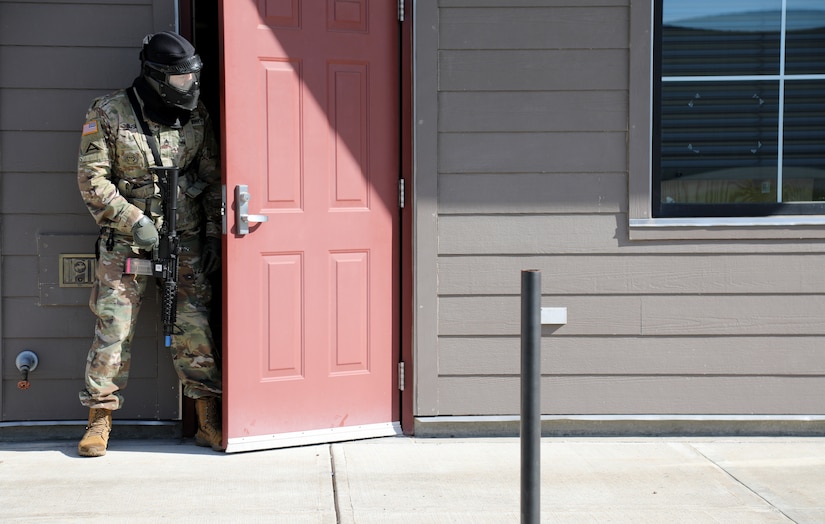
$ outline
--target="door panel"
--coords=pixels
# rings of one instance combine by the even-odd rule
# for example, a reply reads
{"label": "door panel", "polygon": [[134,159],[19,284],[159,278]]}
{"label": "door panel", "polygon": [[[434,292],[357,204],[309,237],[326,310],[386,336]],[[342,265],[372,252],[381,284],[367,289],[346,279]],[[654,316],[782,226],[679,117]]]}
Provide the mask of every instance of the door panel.
{"label": "door panel", "polygon": [[223,1],[222,8],[224,81],[222,122],[227,193],[232,196],[236,185],[248,185],[249,212],[262,222],[249,221],[249,234],[239,236],[235,201],[228,201],[225,282],[224,428],[229,452],[399,433],[397,376],[399,301],[399,214],[397,206],[397,183],[399,176],[398,37],[394,3],[373,1]]}

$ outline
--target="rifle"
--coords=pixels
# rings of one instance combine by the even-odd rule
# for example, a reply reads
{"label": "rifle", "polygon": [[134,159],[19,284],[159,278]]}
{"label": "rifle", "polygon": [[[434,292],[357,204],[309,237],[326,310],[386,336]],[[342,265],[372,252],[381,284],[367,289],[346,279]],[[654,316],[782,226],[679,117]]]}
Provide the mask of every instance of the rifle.
{"label": "rifle", "polygon": [[162,197],[163,224],[159,233],[159,241],[157,246],[153,249],[152,260],[130,258],[126,260],[126,273],[148,275],[156,277],[162,287],[161,308],[161,318],[163,325],[163,333],[166,347],[170,347],[176,321],[177,309],[177,297],[180,239],[176,228],[179,167],[151,167],[151,171],[156,174]]}

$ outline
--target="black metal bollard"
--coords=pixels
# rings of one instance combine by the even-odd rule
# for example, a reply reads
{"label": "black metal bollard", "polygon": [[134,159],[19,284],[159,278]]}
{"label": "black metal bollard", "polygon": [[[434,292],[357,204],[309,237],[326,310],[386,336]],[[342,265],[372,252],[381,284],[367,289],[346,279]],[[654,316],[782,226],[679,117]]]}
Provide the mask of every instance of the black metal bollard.
{"label": "black metal bollard", "polygon": [[540,464],[541,422],[540,387],[541,371],[540,347],[541,343],[541,272],[537,270],[522,271],[521,288],[521,410],[520,431],[521,453],[521,524],[538,524],[540,520],[540,487],[541,481]]}

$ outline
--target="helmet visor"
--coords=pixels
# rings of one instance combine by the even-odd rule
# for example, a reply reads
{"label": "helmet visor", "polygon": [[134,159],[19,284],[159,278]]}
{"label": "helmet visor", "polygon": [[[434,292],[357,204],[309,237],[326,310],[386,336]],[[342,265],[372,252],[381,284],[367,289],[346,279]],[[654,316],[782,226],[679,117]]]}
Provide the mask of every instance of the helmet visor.
{"label": "helmet visor", "polygon": [[189,72],[191,73],[173,74],[168,74],[168,84],[172,87],[183,92],[188,92],[199,80],[199,73]]}

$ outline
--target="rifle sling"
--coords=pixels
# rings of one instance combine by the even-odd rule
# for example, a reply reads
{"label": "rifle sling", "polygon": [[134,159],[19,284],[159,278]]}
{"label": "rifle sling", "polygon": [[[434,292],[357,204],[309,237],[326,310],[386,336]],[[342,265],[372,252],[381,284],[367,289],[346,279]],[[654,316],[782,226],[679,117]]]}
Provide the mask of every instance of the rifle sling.
{"label": "rifle sling", "polygon": [[136,117],[140,124],[152,153],[155,163],[157,167],[163,167],[162,161],[157,144],[157,141],[151,132],[147,123],[143,117],[142,109],[137,99],[135,92],[135,88],[132,87],[126,90],[126,91]]}
{"label": "rifle sling", "polygon": [[[163,167],[156,140],[151,132],[147,123],[143,117],[143,113],[135,92],[135,88],[131,87],[126,91],[136,117],[140,124],[153,156],[155,162],[158,167]],[[188,196],[194,198],[201,194],[201,193],[208,184],[198,177],[195,181],[191,181],[189,186],[185,192]],[[184,174],[189,180],[189,176],[186,172],[188,168],[184,170]]]}

